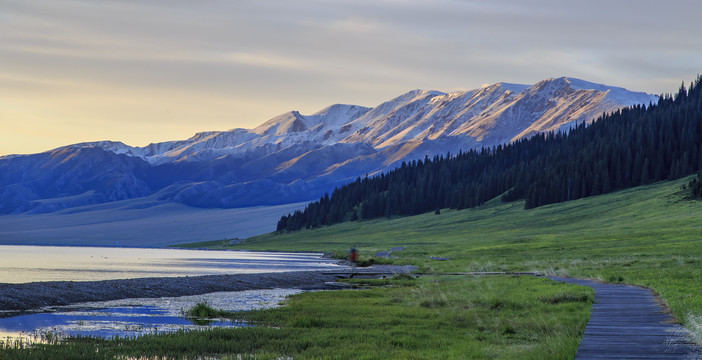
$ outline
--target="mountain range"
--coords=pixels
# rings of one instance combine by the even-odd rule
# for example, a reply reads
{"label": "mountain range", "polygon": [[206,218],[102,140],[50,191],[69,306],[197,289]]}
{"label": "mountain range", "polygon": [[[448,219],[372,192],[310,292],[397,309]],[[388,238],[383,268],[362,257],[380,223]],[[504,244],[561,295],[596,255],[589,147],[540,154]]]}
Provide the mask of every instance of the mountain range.
{"label": "mountain range", "polygon": [[201,132],[186,140],[155,143],[142,147],[133,147],[116,141],[103,141],[74,144],[37,154],[0,156],[0,214],[37,214],[123,200],[143,198],[140,207],[154,206],[166,202],[174,202],[201,208],[230,208],[285,204],[310,200],[360,176],[382,172],[414,159],[506,143],[541,132],[566,131],[573,125],[629,105],[657,103],[657,96],[589,82],[572,78],[545,79],[533,85],[499,83],[470,91],[449,92],[414,90],[372,108],[355,105],[333,105],[309,116],[293,111],[275,117],[253,129]]}

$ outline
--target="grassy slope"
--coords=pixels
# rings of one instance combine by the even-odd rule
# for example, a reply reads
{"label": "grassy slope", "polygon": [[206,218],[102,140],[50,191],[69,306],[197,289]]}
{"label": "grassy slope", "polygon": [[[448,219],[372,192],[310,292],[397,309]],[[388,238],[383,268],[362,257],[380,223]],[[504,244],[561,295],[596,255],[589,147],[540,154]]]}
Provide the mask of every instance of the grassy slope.
{"label": "grassy slope", "polygon": [[[659,292],[683,324],[693,329],[702,320],[702,202],[685,200],[680,187],[690,179],[683,179],[620,191],[612,194],[547,206],[524,211],[523,202],[505,203],[494,201],[480,208],[460,211],[442,211],[441,215],[427,214],[412,217],[354,222],[317,229],[284,234],[269,234],[249,239],[228,249],[343,251],[354,245],[365,255],[403,245],[405,250],[392,254],[401,258],[396,263],[410,263],[438,271],[517,270],[534,270],[566,275],[603,279],[647,286]],[[452,258],[448,261],[430,260],[430,256]]]}

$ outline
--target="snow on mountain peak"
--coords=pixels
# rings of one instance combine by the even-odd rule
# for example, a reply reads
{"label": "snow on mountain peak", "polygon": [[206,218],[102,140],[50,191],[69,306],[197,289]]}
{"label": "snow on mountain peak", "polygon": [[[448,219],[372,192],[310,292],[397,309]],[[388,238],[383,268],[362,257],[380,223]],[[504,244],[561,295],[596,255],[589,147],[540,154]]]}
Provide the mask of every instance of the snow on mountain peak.
{"label": "snow on mountain peak", "polygon": [[[0,157],[0,161],[13,164],[19,178],[24,178],[25,164],[35,164],[36,176],[27,177],[44,179],[46,186],[24,186],[0,189],[0,197],[7,194],[10,204],[19,199],[19,206],[5,211],[53,211],[57,209],[149,195],[151,200],[175,201],[192,206],[213,207],[248,206],[310,200],[310,194],[321,193],[359,176],[387,171],[402,161],[502,144],[541,132],[566,129],[579,122],[590,121],[605,112],[611,112],[624,106],[656,102],[658,97],[572,78],[563,77],[541,81],[533,85],[499,83],[472,90],[452,92],[413,90],[372,108],[337,103],[308,116],[292,111],[279,115],[253,129],[201,132],[185,140],[152,143],[144,147],[130,147],[120,142],[104,141],[69,145],[45,156]],[[33,188],[52,187],[61,184],[52,195],[33,194]],[[46,165],[55,170],[56,177],[47,177]],[[51,207],[36,200],[53,197]]]}
{"label": "snow on mountain peak", "polygon": [[305,121],[303,116],[297,111],[290,111],[273,118],[253,129],[252,132],[259,135],[282,135],[289,132],[298,132],[303,131],[308,128],[308,124]]}
{"label": "snow on mountain peak", "polygon": [[[594,90],[601,91],[605,92],[612,89],[616,87],[607,86],[603,84],[598,84],[575,78],[569,77],[563,77],[564,80],[568,82],[573,89],[578,90]],[[615,88],[617,89],[625,90],[622,88]]]}
{"label": "snow on mountain peak", "polygon": [[199,141],[204,139],[218,134],[222,132],[220,131],[205,131],[203,132],[199,132],[195,134],[195,135],[188,139],[188,141],[193,141],[191,142]]}
{"label": "snow on mountain peak", "polygon": [[593,89],[598,91],[607,92],[606,99],[621,106],[630,106],[640,104],[648,105],[657,103],[659,98],[657,95],[653,95],[642,92],[633,92],[621,87],[617,87],[604,85],[573,78],[568,78],[572,87],[575,89]]}
{"label": "snow on mountain peak", "polygon": [[371,110],[371,108],[355,105],[335,104],[321,110],[305,118],[312,118],[318,122],[323,122],[329,125],[344,125],[358,118]]}
{"label": "snow on mountain peak", "polygon": [[507,91],[509,91],[516,94],[520,93],[530,87],[530,85],[511,83],[501,82],[496,84],[495,85]]}
{"label": "snow on mountain peak", "polygon": [[613,105],[624,106],[630,106],[638,104],[648,105],[651,103],[657,103],[658,99],[658,95],[653,95],[642,92],[633,92],[621,87],[610,86],[591,82],[571,77],[562,77],[558,78],[544,80],[559,84],[558,86],[567,86],[573,90],[596,90],[594,91],[605,93],[605,97],[603,101],[609,102]]}
{"label": "snow on mountain peak", "polygon": [[445,92],[440,91],[436,90],[422,90],[420,93],[420,94],[430,96],[443,96],[448,94]]}
{"label": "snow on mountain peak", "polygon": [[303,115],[294,110],[277,116],[250,130],[244,129],[200,132],[186,140],[157,143],[142,147],[131,147],[119,142],[106,141],[69,145],[75,147],[96,146],[115,153],[139,157],[153,164],[159,164],[179,160],[204,161],[225,155],[244,156],[248,153],[269,154],[293,146],[325,146],[340,143],[354,143],[367,144],[379,149],[409,141],[423,141],[449,137],[459,139],[452,143],[470,146],[489,146],[513,140],[536,132],[560,129],[578,121],[588,121],[601,114],[627,105],[657,103],[657,96],[629,91],[619,87],[613,87],[568,77],[546,79],[531,85],[502,82],[467,91],[445,92],[434,90],[412,90],[373,108],[344,104],[334,104],[310,115]]}
{"label": "snow on mountain peak", "polygon": [[535,84],[527,89],[533,94],[537,94],[541,97],[546,98],[550,98],[556,96],[557,93],[561,93],[565,91],[570,91],[577,90],[572,88],[570,83],[566,77],[561,77],[559,78],[551,78],[543,80]]}
{"label": "snow on mountain peak", "polygon": [[53,150],[57,150],[67,148],[82,148],[95,147],[118,154],[128,154],[132,148],[130,146],[118,141],[105,140],[101,141],[97,141],[78,143],[60,147]]}
{"label": "snow on mountain peak", "polygon": [[389,101],[383,103],[377,107],[372,110],[374,110],[386,104],[396,105],[400,104],[404,104],[428,97],[443,96],[448,94],[437,90],[427,90],[415,89],[399,96]]}

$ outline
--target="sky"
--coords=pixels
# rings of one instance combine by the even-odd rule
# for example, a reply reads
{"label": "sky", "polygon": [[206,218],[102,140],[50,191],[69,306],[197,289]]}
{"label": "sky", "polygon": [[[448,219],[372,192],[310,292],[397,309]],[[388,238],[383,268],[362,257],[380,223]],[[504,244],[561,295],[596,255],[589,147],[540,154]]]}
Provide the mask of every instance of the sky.
{"label": "sky", "polygon": [[60,1],[0,0],[0,155],[34,153],[84,141],[113,140],[139,147],[154,142],[185,139],[201,131],[254,127],[279,114],[293,110],[309,115],[338,102],[372,107],[414,89],[453,91],[501,82],[532,84],[547,78],[567,76],[653,94],[672,93],[702,72],[702,38],[698,31],[702,0],[591,0],[587,1],[533,0],[472,1],[468,0],[294,0],[201,0],[64,0]]}

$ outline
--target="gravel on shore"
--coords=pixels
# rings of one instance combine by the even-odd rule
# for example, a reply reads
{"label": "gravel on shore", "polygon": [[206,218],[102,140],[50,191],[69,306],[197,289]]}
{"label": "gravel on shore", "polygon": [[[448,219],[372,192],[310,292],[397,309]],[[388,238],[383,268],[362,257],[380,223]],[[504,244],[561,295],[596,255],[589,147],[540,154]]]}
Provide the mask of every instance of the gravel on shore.
{"label": "gravel on shore", "polygon": [[[320,289],[329,289],[328,282],[333,282],[336,278],[334,273],[322,271],[297,271],[293,272],[199,276],[186,277],[146,278],[84,282],[60,281],[13,284],[0,283],[0,316],[13,315],[20,312],[51,306],[58,306],[86,302],[114,300],[132,298],[151,298],[196,295],[225,291],[236,291],[281,288]],[[371,268],[359,269],[359,273],[366,272],[391,274],[411,272],[414,268],[410,266],[390,266],[376,265]],[[349,271],[343,268],[339,271]]]}

